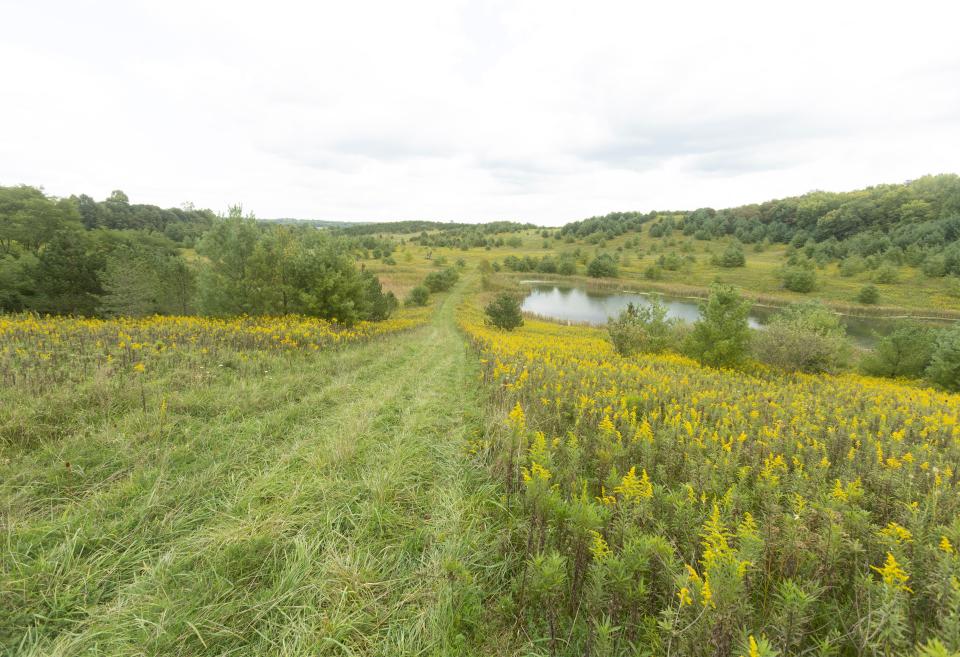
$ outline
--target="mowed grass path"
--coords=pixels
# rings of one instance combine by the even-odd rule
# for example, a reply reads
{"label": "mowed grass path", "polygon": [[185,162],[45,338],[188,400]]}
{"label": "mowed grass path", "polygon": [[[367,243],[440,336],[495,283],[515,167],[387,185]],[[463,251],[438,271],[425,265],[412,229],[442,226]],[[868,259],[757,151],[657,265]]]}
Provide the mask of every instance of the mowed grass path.
{"label": "mowed grass path", "polygon": [[454,298],[447,298],[425,328],[332,353],[304,356],[295,369],[281,367],[255,378],[222,373],[207,385],[186,388],[169,398],[167,427],[159,428],[136,407],[120,416],[81,426],[60,440],[21,451],[0,464],[0,650],[16,655],[456,655],[482,652],[485,596],[504,580],[496,554],[498,491],[465,453],[464,443],[484,430],[476,360],[453,325]]}

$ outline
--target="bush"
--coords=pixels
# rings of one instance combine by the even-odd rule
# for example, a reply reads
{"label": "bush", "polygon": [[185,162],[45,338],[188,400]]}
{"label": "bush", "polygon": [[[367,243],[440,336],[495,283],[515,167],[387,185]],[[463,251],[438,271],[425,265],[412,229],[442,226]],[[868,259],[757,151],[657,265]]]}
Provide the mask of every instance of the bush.
{"label": "bush", "polygon": [[383,292],[382,285],[378,278],[370,272],[364,272],[361,276],[365,283],[367,289],[363,299],[362,316],[372,321],[382,321],[387,319],[400,304],[392,291]]}
{"label": "bush", "polygon": [[643,275],[645,279],[652,280],[661,280],[664,275],[663,269],[656,265],[651,265],[644,269]]}
{"label": "bush", "polygon": [[601,254],[592,260],[589,264],[587,270],[588,275],[592,277],[606,277],[613,278],[618,276],[618,267],[616,261],[608,254]]}
{"label": "bush", "polygon": [[406,305],[411,306],[426,306],[429,300],[430,291],[425,285],[418,285],[411,290],[405,302]]}
{"label": "bush", "polygon": [[937,333],[934,329],[914,322],[902,321],[889,334],[880,338],[874,350],[865,357],[861,365],[862,370],[867,374],[875,376],[920,378],[930,363],[936,343]]}
{"label": "bush", "polygon": [[670,252],[672,253],[661,255],[658,259],[656,264],[664,270],[673,271],[679,270],[683,264],[683,258],[677,254]]}
{"label": "bush", "polygon": [[790,291],[805,293],[813,290],[816,282],[816,275],[814,270],[803,267],[787,267],[782,274],[784,287]]}
{"label": "bush", "polygon": [[839,269],[840,276],[845,277],[851,277],[863,272],[867,267],[862,257],[854,255],[844,259],[840,264]]}
{"label": "bush", "polygon": [[926,371],[927,377],[934,383],[950,391],[960,391],[960,322],[950,328],[940,332],[933,351],[930,364]]}
{"label": "bush", "polygon": [[875,271],[872,277],[872,280],[877,283],[886,284],[895,283],[899,277],[898,269],[894,266],[889,264],[884,264]]}
{"label": "bush", "polygon": [[840,371],[848,365],[851,352],[845,329],[838,316],[818,302],[805,302],[790,306],[774,317],[767,327],[757,332],[753,337],[754,354],[760,361],[780,369],[812,373]]}
{"label": "bush", "polygon": [[558,269],[558,266],[555,259],[549,256],[544,256],[537,265],[536,271],[542,273],[557,273]]}
{"label": "bush", "polygon": [[433,293],[449,290],[459,279],[459,274],[456,269],[451,268],[447,268],[438,272],[432,272],[425,277],[423,284]]}
{"label": "bush", "polygon": [[869,283],[860,290],[855,299],[858,303],[871,305],[876,304],[879,300],[879,291],[877,287]]}
{"label": "bush", "polygon": [[609,339],[619,355],[627,356],[637,353],[657,353],[665,350],[668,346],[670,338],[671,324],[666,318],[667,308],[658,297],[652,297],[649,305],[635,305],[631,303],[615,318],[609,318],[607,327]]}
{"label": "bush", "polygon": [[707,301],[700,306],[701,318],[695,324],[686,342],[686,349],[688,353],[704,364],[715,367],[733,367],[740,364],[746,354],[749,345],[750,331],[747,320],[750,306],[731,286],[715,284]]}
{"label": "bush", "polygon": [[557,268],[557,273],[563,275],[575,275],[577,272],[576,262],[571,258],[562,258]]}
{"label": "bush", "polygon": [[933,278],[938,278],[946,275],[946,261],[942,255],[935,255],[927,258],[921,263],[921,270],[925,276]]}
{"label": "bush", "polygon": [[502,329],[509,330],[522,326],[524,322],[521,309],[521,304],[519,300],[515,295],[508,293],[501,293],[496,299],[486,306],[485,312],[492,324]]}
{"label": "bush", "polygon": [[725,249],[723,253],[713,259],[714,264],[727,268],[741,267],[745,266],[745,256],[740,244],[732,243]]}

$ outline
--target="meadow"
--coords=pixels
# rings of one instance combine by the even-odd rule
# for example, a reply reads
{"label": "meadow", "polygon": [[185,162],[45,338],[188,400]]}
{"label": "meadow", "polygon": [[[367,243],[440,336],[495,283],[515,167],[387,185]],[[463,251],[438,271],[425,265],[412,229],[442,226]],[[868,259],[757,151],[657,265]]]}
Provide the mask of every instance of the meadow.
{"label": "meadow", "polygon": [[[516,293],[518,279],[548,277],[596,287],[663,290],[701,297],[716,280],[731,283],[746,297],[776,305],[812,297],[849,313],[954,315],[960,311],[949,277],[931,277],[903,264],[869,307],[850,299],[874,274],[841,275],[837,262],[817,268],[817,287],[806,295],[782,289],[778,271],[791,254],[783,244],[745,250],[745,267],[720,267],[712,257],[732,240],[651,235],[646,227],[600,241],[525,228],[490,234],[491,247],[435,246],[443,231],[377,234],[374,250],[350,241],[358,270],[331,251],[370,302],[361,315],[346,295],[328,308],[284,268],[261,267],[244,288],[265,309],[299,303],[319,316],[232,313],[83,317],[8,314],[0,318],[0,651],[12,655],[430,655],[771,657],[775,655],[951,657],[960,653],[959,397],[911,381],[779,371],[748,359],[738,370],[713,369],[677,353],[618,355],[603,328],[532,320],[510,332],[493,327],[481,309],[499,292]],[[548,257],[576,263],[569,274],[509,270],[507,262]],[[618,276],[588,276],[589,264],[604,253],[615,259]],[[417,304],[395,307],[431,278],[446,280]],[[680,268],[647,275],[664,254],[683,254]],[[299,236],[307,244],[316,236],[267,226],[257,239]],[[212,260],[186,248],[182,254],[208,276]]]}
{"label": "meadow", "polygon": [[[960,647],[960,527],[957,521],[960,397],[913,384],[852,375],[783,374],[755,364],[741,371],[711,369],[677,354],[618,356],[601,329],[532,321],[511,332],[490,327],[479,309],[505,279],[481,275],[464,261],[461,280],[449,293],[432,294],[427,307],[403,308],[386,321],[350,324],[304,317],[83,319],[6,316],[0,326],[0,492],[4,537],[0,561],[0,643],[8,655],[132,654],[529,655],[953,655]],[[384,286],[401,293],[438,268],[433,258],[410,262]]]}
{"label": "meadow", "polygon": [[478,446],[505,487],[516,522],[509,557],[515,577],[508,609],[523,625],[531,649],[552,655],[803,655],[903,655],[924,642],[943,640],[950,649],[928,654],[952,654],[960,645],[960,572],[957,474],[960,396],[855,375],[827,376],[715,370],[674,354],[618,357],[601,330],[531,321],[512,333],[486,327],[475,309],[467,307],[460,321],[479,353],[488,390],[505,418],[505,429]]}
{"label": "meadow", "polygon": [[[734,240],[730,238],[699,240],[681,235],[651,236],[649,225],[640,230],[600,241],[576,238],[560,238],[557,229],[529,229],[503,235],[514,239],[514,244],[468,249],[439,246],[425,246],[409,241],[410,235],[384,233],[383,237],[398,244],[390,265],[381,258],[362,258],[365,267],[379,276],[385,287],[403,298],[430,270],[462,261],[471,269],[482,262],[502,264],[506,258],[572,258],[578,271],[572,275],[545,274],[541,272],[512,272],[501,268],[501,275],[515,281],[532,278],[562,280],[575,284],[620,290],[657,291],[678,296],[706,297],[713,283],[733,284],[744,296],[764,305],[783,306],[814,297],[842,313],[870,316],[903,316],[960,318],[960,290],[954,277],[928,277],[919,268],[904,264],[896,266],[894,280],[877,283],[869,270],[846,276],[841,274],[839,262],[832,262],[816,269],[816,285],[810,293],[795,292],[784,288],[780,275],[788,256],[788,245],[772,244],[758,251],[747,245],[744,249],[745,267],[723,267],[711,261],[713,256],[724,251]],[[592,259],[605,252],[618,258],[618,275],[614,278],[595,278],[587,276],[587,266]],[[652,279],[646,274],[665,255],[677,255],[682,260],[677,270],[659,268],[656,278]],[[863,287],[873,284],[879,290],[879,301],[874,304],[860,304],[856,298]]]}
{"label": "meadow", "polygon": [[387,322],[349,327],[308,318],[84,320],[5,317],[0,339],[5,374],[0,392],[0,521],[0,653],[12,655],[423,654],[467,654],[481,641],[482,595],[501,575],[494,557],[497,493],[481,467],[473,465],[462,446],[487,431],[476,386],[478,365],[452,326],[452,305],[438,302],[429,310],[404,310]]}

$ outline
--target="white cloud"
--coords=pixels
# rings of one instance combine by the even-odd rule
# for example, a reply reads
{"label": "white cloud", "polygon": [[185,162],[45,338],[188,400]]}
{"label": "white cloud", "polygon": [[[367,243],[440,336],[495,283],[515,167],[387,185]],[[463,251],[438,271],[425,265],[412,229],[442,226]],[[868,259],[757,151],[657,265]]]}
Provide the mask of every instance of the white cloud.
{"label": "white cloud", "polygon": [[473,220],[510,218],[553,224],[617,209],[720,207],[824,188],[837,190],[960,169],[960,52],[954,33],[960,9],[952,2],[811,2],[787,6],[768,2],[583,2],[539,0],[315,3],[299,2],[106,2],[0,1],[4,24],[0,50],[7,90],[0,104],[0,184],[33,183],[54,194],[89,193],[99,198],[120,187],[136,202],[176,205],[187,200],[219,210],[239,201],[259,215],[364,220],[419,218]]}

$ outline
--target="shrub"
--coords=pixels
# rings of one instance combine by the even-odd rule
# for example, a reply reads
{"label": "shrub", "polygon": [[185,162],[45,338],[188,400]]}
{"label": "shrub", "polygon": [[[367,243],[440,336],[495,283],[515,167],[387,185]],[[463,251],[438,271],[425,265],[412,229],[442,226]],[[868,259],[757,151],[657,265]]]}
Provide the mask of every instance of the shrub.
{"label": "shrub", "polygon": [[656,265],[651,265],[644,269],[643,275],[645,279],[652,280],[661,280],[664,275],[663,269]]}
{"label": "shrub", "polygon": [[902,321],[889,334],[879,339],[874,350],[866,356],[861,364],[862,371],[874,376],[920,378],[930,363],[936,342],[937,332],[931,328],[914,322]]}
{"label": "shrub", "polygon": [[379,279],[370,272],[364,272],[361,276],[366,286],[366,293],[363,298],[361,316],[372,321],[382,321],[387,319],[400,304],[392,291],[384,293]]}
{"label": "shrub", "polygon": [[718,256],[713,259],[714,264],[727,268],[741,267],[745,266],[745,256],[741,246],[736,243],[732,243]]}
{"label": "shrub", "polygon": [[524,322],[521,310],[521,304],[519,300],[515,295],[508,293],[501,293],[496,299],[486,306],[485,312],[492,324],[502,329],[509,330],[522,326]]}
{"label": "shrub", "polygon": [[848,365],[851,349],[846,337],[846,331],[838,316],[818,302],[806,302],[790,306],[775,316],[767,327],[757,332],[753,337],[753,350],[758,360],[780,369],[812,373],[840,371]]}
{"label": "shrub", "polygon": [[741,363],[749,345],[750,331],[747,320],[750,305],[729,285],[714,285],[707,301],[700,306],[701,318],[695,324],[686,342],[686,348],[689,353],[703,364],[715,367],[733,367]]}
{"label": "shrub", "polygon": [[921,270],[925,276],[933,278],[942,277],[946,275],[946,261],[942,255],[935,255],[926,258],[921,265]]}
{"label": "shrub", "polygon": [[562,258],[557,268],[557,273],[563,275],[575,275],[577,272],[576,262],[571,258]]}
{"label": "shrub", "polygon": [[406,305],[411,306],[424,306],[429,302],[430,291],[425,285],[418,285],[411,290],[405,302]]}
{"label": "shrub", "polygon": [[805,293],[813,290],[816,282],[816,275],[814,270],[804,267],[787,267],[782,274],[784,287],[790,291]]}
{"label": "shrub", "polygon": [[679,270],[683,264],[683,258],[677,254],[670,252],[672,253],[662,255],[658,258],[657,263],[663,270],[674,271]]}
{"label": "shrub", "polygon": [[541,273],[557,273],[558,267],[556,260],[549,256],[544,256],[537,265],[536,270]]}
{"label": "shrub", "polygon": [[425,277],[423,284],[433,293],[449,290],[459,279],[459,274],[456,269],[451,268],[447,268],[438,272],[432,272]]}
{"label": "shrub", "polygon": [[587,272],[589,276],[598,278],[603,277],[617,277],[618,273],[618,269],[616,261],[608,254],[601,254],[593,259],[588,265]]}
{"label": "shrub", "polygon": [[940,332],[933,351],[930,364],[926,371],[927,377],[934,383],[950,391],[960,391],[960,322],[950,328]]}
{"label": "shrub", "polygon": [[877,283],[886,284],[893,283],[897,281],[899,277],[898,269],[894,266],[889,264],[884,264],[877,269],[872,276],[872,280]]}
{"label": "shrub", "polygon": [[879,289],[874,285],[868,284],[859,291],[855,299],[857,302],[870,305],[875,304],[879,301]]}
{"label": "shrub", "polygon": [[851,277],[863,272],[866,267],[864,260],[859,256],[854,255],[846,258],[839,264],[839,274],[843,277]]}
{"label": "shrub", "polygon": [[617,353],[627,356],[637,353],[656,353],[665,350],[669,344],[671,324],[666,318],[667,308],[658,297],[652,297],[649,305],[635,305],[631,303],[615,318],[609,318],[607,327],[609,339]]}

